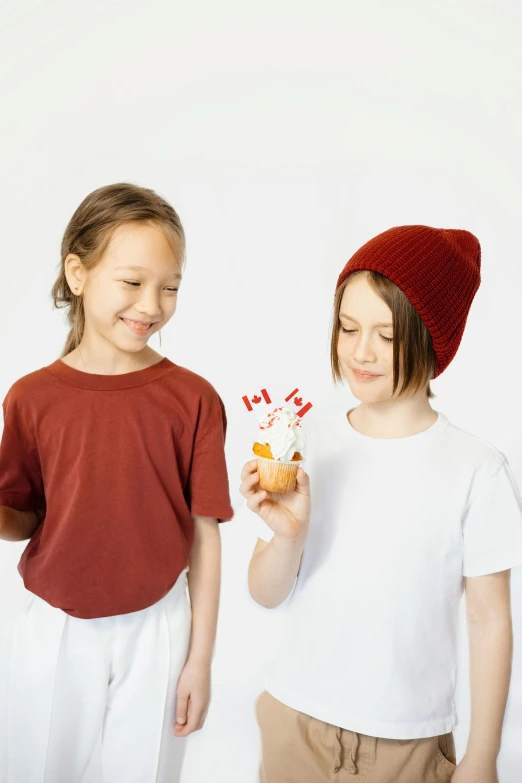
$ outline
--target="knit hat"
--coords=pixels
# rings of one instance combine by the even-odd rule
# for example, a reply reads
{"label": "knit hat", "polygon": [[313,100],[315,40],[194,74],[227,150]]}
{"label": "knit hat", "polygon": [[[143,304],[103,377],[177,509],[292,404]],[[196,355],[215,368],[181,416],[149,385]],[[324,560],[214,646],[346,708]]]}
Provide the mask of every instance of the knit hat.
{"label": "knit hat", "polygon": [[471,304],[480,284],[481,246],[477,238],[469,231],[458,229],[442,229],[421,225],[408,225],[390,228],[367,242],[350,258],[337,280],[336,290],[350,274],[359,270],[369,270],[377,272],[390,279],[404,294],[419,314],[431,336],[437,365],[434,377],[440,375],[454,357],[460,343]]}

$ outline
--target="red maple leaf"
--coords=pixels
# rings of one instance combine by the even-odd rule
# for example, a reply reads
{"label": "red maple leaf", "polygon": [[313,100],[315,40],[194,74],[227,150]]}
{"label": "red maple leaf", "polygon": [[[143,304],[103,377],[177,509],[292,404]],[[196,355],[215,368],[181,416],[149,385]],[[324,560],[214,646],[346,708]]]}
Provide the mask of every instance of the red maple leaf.
{"label": "red maple leaf", "polygon": [[295,397],[294,400],[294,404],[298,407],[300,407],[302,404],[302,397]]}
{"label": "red maple leaf", "polygon": [[256,404],[258,404],[260,401],[261,403],[261,397],[257,395],[256,395],[252,398],[252,402]]}

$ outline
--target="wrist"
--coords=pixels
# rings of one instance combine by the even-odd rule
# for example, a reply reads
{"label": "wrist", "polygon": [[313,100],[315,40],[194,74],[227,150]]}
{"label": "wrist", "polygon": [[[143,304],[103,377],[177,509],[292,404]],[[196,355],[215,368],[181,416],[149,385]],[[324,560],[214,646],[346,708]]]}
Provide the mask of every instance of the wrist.
{"label": "wrist", "polygon": [[272,539],[274,546],[284,549],[293,549],[302,547],[304,544],[308,535],[309,523],[307,522],[302,525],[298,533],[294,537],[290,537],[277,533],[275,533]]}
{"label": "wrist", "polygon": [[466,757],[473,759],[475,761],[479,761],[486,764],[496,762],[497,758],[499,754],[501,745],[500,740],[493,740],[489,737],[487,742],[477,742],[469,741],[465,752]]}
{"label": "wrist", "polygon": [[196,648],[190,650],[187,659],[187,663],[193,664],[202,667],[208,667],[210,668],[213,656],[213,650],[200,650]]}

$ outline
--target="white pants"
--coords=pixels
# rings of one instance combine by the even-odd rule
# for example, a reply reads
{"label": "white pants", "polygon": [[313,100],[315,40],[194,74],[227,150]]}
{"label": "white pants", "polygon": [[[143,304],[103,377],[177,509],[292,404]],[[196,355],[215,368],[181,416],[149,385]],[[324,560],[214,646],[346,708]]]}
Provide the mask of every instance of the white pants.
{"label": "white pants", "polygon": [[104,783],[178,783],[186,740],[174,736],[176,685],[187,656],[190,635],[191,613],[186,591],[187,573],[185,569],[168,595],[151,607],[128,614],[92,619],[74,618],[33,595],[15,629],[8,687],[8,764],[7,783],[80,783],[100,736],[101,740]]}

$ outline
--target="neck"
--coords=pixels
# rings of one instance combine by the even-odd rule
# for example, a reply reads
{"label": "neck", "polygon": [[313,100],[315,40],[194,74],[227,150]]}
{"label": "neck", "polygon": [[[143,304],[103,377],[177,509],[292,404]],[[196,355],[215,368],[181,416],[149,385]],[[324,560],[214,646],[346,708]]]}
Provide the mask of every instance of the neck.
{"label": "neck", "polygon": [[68,365],[84,372],[106,375],[116,375],[143,369],[148,367],[160,361],[163,357],[148,346],[136,353],[119,350],[113,345],[90,341],[84,337],[78,347],[61,359]]}
{"label": "neck", "polygon": [[362,403],[351,411],[349,415],[349,422],[355,429],[365,435],[376,438],[393,438],[408,437],[419,433],[429,428],[437,420],[437,413],[432,408],[424,390],[422,390],[422,394],[418,393],[409,397],[374,403]]}

